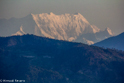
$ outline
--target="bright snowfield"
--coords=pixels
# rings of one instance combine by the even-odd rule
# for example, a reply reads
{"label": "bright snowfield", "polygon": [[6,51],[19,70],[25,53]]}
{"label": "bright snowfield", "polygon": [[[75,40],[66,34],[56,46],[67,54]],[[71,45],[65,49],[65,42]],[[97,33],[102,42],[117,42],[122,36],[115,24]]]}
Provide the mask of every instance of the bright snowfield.
{"label": "bright snowfield", "polygon": [[[89,44],[90,45],[102,40],[111,36],[113,36],[113,32],[108,28],[104,31],[102,31],[97,27],[95,25],[91,25],[80,13],[74,14],[68,14],[56,15],[52,13],[44,13],[40,14],[34,14],[28,15],[28,16],[23,18],[23,20],[28,17],[28,18],[32,19],[32,23],[33,21],[35,22],[31,24],[29,19],[29,21],[24,21],[26,22],[21,24],[21,21],[19,21],[20,23],[20,30],[15,33],[11,34],[14,35],[22,35],[27,33],[32,34],[39,36],[47,37],[60,40],[64,40],[77,42],[81,42],[87,44]],[[18,26],[17,28],[19,28]]]}

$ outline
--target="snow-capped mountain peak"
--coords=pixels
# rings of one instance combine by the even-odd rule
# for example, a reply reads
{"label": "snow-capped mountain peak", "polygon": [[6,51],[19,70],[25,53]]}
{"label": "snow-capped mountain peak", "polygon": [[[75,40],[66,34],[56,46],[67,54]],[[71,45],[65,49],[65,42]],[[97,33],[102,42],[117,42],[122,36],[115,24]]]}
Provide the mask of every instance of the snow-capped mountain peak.
{"label": "snow-capped mountain peak", "polygon": [[108,26],[105,30],[106,31],[110,34],[109,35],[113,36],[114,34]]}
{"label": "snow-capped mountain peak", "polygon": [[48,13],[51,15],[56,15],[52,12]]}
{"label": "snow-capped mountain peak", "polygon": [[99,32],[100,32],[100,30],[97,26],[93,25],[91,25],[91,29],[92,28],[94,33]]}
{"label": "snow-capped mountain peak", "polygon": [[52,13],[48,14],[47,13],[43,13],[41,14],[32,14],[32,16],[36,24],[38,29],[41,31],[41,35],[43,36],[57,39],[68,40],[68,39],[74,37],[75,39],[77,35],[78,36],[83,33],[93,33],[93,29],[91,28],[89,23],[82,15],[78,14],[79,15],[72,14],[68,14],[56,15]]}
{"label": "snow-capped mountain peak", "polygon": [[[2,26],[6,28],[6,24],[7,25],[10,27],[11,31],[7,33],[10,33],[14,35],[22,35],[27,33],[32,34],[39,36],[47,37],[60,40],[64,40],[77,42],[81,42],[87,44],[92,44],[99,41],[104,39],[113,35],[112,31],[108,28],[104,31],[102,31],[97,27],[95,25],[91,25],[84,16],[79,13],[72,14],[64,13],[66,14],[57,15],[51,12],[50,13],[34,14],[32,14],[32,13],[25,17],[18,19],[10,20],[10,22],[4,22],[5,26]],[[20,30],[18,29],[20,26]],[[3,30],[6,31],[6,30],[7,29]],[[10,24],[7,24],[8,23]],[[14,33],[16,34],[13,34]]]}
{"label": "snow-capped mountain peak", "polygon": [[23,30],[23,26],[21,26],[19,31],[14,34],[11,35],[22,35],[26,34]]}

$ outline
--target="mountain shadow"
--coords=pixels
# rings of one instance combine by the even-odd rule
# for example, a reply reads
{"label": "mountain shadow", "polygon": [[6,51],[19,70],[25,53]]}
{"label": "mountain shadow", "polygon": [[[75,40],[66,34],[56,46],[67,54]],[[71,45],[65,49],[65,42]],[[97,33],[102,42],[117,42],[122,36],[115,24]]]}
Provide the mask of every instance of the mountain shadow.
{"label": "mountain shadow", "polygon": [[22,36],[1,37],[0,38],[0,79],[6,79],[10,80],[12,79],[25,80],[25,83],[124,83],[124,65],[123,67],[124,61],[124,52],[122,51],[114,50],[110,49],[106,49],[99,47],[86,45],[86,44],[70,42],[51,39],[43,37],[40,37],[32,35],[24,35]]}

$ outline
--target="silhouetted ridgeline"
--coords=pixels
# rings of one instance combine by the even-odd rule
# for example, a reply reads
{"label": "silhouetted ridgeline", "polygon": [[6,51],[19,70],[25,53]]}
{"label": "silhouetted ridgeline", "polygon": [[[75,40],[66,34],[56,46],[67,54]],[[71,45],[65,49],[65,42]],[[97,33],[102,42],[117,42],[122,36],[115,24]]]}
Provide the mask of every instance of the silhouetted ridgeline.
{"label": "silhouetted ridgeline", "polygon": [[117,49],[122,50],[124,51],[124,32],[116,36],[112,37],[111,37],[100,42],[93,44],[96,46],[108,48],[113,48]]}
{"label": "silhouetted ridgeline", "polygon": [[35,83],[124,83],[124,52],[122,51],[118,51],[109,49],[105,49],[98,47],[94,46],[90,46],[85,44],[56,40],[32,35],[24,35],[22,36],[1,37],[0,38],[0,79],[16,79],[25,80],[26,82]]}

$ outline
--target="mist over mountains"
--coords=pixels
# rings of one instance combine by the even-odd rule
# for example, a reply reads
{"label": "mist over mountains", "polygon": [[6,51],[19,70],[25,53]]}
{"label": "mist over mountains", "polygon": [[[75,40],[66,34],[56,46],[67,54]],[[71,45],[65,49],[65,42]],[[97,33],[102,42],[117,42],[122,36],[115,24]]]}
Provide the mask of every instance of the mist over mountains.
{"label": "mist over mountains", "polygon": [[51,12],[51,13],[33,14],[31,14],[25,17],[21,18],[12,18],[8,20],[2,19],[0,19],[0,27],[2,30],[0,32],[0,36],[4,36],[19,35],[28,34],[26,33],[33,34],[39,36],[47,37],[60,40],[64,40],[76,42],[80,42],[91,45],[106,38],[113,36],[113,32],[108,28],[107,28],[103,31],[102,31],[97,27],[95,25],[91,25],[80,13],[73,14],[69,14],[55,15],[55,14]]}

